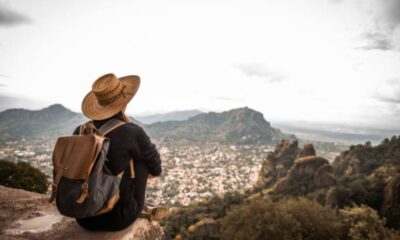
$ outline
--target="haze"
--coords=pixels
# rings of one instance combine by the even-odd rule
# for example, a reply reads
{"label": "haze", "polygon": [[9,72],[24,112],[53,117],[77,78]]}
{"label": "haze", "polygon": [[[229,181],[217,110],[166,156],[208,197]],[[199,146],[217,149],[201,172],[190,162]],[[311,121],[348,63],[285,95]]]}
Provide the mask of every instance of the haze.
{"label": "haze", "polygon": [[31,99],[48,103],[60,103],[75,111],[80,111],[81,100],[90,89],[93,81],[102,74],[112,72],[119,76],[137,74],[143,79],[138,94],[130,104],[127,111],[133,114],[151,112],[196,109],[219,111],[237,107],[247,106],[262,112],[269,121],[304,121],[400,128],[400,1],[382,0],[339,0],[200,1],[106,1],[92,0],[80,1],[22,0],[0,1],[0,95]]}

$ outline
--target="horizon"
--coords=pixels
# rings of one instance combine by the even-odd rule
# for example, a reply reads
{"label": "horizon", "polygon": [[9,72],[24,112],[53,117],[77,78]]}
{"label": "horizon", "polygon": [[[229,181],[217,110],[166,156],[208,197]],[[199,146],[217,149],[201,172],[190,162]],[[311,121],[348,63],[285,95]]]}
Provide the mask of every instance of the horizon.
{"label": "horizon", "polygon": [[23,108],[33,108],[58,103],[76,112],[81,112],[80,103],[96,78],[107,72],[113,72],[119,77],[135,73],[141,76],[141,86],[137,95],[128,106],[127,113],[135,115],[199,109],[218,112],[245,106],[262,112],[267,121],[323,123],[349,126],[400,129],[400,18],[400,4],[393,0],[361,1],[338,0],[282,1],[249,1],[187,2],[178,0],[166,3],[161,1],[139,2],[121,1],[117,3],[110,1],[59,1],[41,0],[33,2],[26,0],[0,1],[0,48],[3,53],[0,59],[0,100],[8,96],[12,99],[25,99],[14,103]]}
{"label": "horizon", "polygon": [[[182,110],[162,111],[158,112],[152,111],[153,112],[132,113],[126,112],[127,116],[134,118],[148,117],[150,116],[163,115],[173,113],[191,111],[199,111],[199,114],[215,113],[219,113],[246,108],[247,108],[253,111],[260,112],[263,116],[264,120],[270,123],[272,127],[287,127],[291,128],[291,127],[307,129],[312,130],[316,130],[332,132],[336,132],[349,133],[353,131],[361,130],[380,131],[392,131],[392,135],[398,135],[398,131],[400,131],[400,128],[393,128],[382,126],[378,127],[374,126],[362,125],[345,124],[324,122],[316,122],[301,120],[302,121],[291,120],[293,121],[283,120],[274,120],[266,117],[264,113],[256,109],[252,108],[248,106],[239,107],[217,111],[202,109],[186,109]],[[17,110],[40,111],[46,109],[55,105],[60,105],[70,111],[80,114],[85,115],[80,111],[75,111],[60,103],[54,103],[46,106],[32,109],[26,108],[11,108],[0,111],[0,114],[8,110],[12,110],[17,109]],[[326,129],[332,127],[341,128],[343,129],[335,129],[330,130]]]}

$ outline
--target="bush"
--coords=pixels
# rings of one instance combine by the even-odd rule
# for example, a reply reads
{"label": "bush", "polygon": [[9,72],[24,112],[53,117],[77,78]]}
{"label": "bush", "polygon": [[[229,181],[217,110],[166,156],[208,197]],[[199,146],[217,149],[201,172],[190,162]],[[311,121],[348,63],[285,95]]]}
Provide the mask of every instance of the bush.
{"label": "bush", "polygon": [[48,187],[48,183],[47,176],[39,170],[31,166],[27,163],[23,162],[14,163],[9,161],[4,160],[0,160],[0,185],[3,185],[7,187],[18,188],[40,193],[46,193]]}
{"label": "bush", "polygon": [[217,196],[210,198],[203,202],[199,202],[176,210],[173,214],[169,215],[166,219],[161,222],[165,231],[173,238],[179,235],[184,239],[200,239],[196,237],[197,232],[190,231],[187,229],[191,226],[206,218],[217,219],[221,218],[225,216],[227,211],[232,205],[241,204],[245,197],[241,194],[236,192],[230,193],[228,192],[222,197]]}
{"label": "bush", "polygon": [[233,239],[237,240],[244,239],[251,239],[256,240],[261,239],[278,240],[301,239],[315,240],[326,239],[342,239],[342,225],[338,216],[335,210],[321,205],[315,202],[305,198],[287,199],[276,202],[272,202],[268,200],[258,199],[232,209],[221,221],[221,235],[222,239]]}
{"label": "bush", "polygon": [[348,239],[353,240],[383,240],[392,238],[391,233],[385,227],[385,222],[379,216],[375,210],[366,206],[360,206],[362,207],[345,208],[340,210],[340,214],[345,227],[344,230],[346,234]]}
{"label": "bush", "polygon": [[385,185],[385,180],[379,177],[367,177],[363,175],[359,175],[357,176],[344,176],[339,179],[337,186],[336,196],[338,207],[341,208],[355,204],[359,205],[363,204],[378,210],[383,202],[383,192]]}

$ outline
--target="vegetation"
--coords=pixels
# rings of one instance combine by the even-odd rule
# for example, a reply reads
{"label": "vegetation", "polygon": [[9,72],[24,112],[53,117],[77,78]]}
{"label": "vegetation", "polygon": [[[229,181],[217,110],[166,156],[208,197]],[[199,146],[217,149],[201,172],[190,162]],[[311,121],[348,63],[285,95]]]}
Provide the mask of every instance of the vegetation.
{"label": "vegetation", "polygon": [[[193,229],[196,223],[206,218],[217,219],[224,217],[231,206],[241,204],[245,199],[244,195],[237,193],[228,193],[221,197],[217,196],[206,200],[202,202],[197,203],[184,208],[177,209],[174,213],[168,216],[162,223],[164,230],[173,237],[180,235],[183,239],[201,239]],[[206,239],[213,239],[208,236]]]}
{"label": "vegetation", "polygon": [[265,239],[272,240],[301,239],[376,240],[386,239],[391,240],[400,239],[400,232],[394,229],[400,229],[400,204],[399,200],[400,190],[400,137],[392,137],[383,141],[381,145],[373,146],[369,143],[353,146],[336,158],[333,165],[320,159],[312,154],[305,158],[298,158],[305,149],[299,149],[295,143],[279,144],[273,155],[269,156],[260,174],[259,185],[245,194],[229,194],[222,198],[218,197],[184,208],[178,209],[163,222],[166,230],[173,239],[232,239],[236,240],[247,239]]}
{"label": "vegetation", "polygon": [[354,240],[381,240],[398,239],[399,235],[385,228],[385,222],[379,216],[375,210],[366,206],[356,207],[358,206],[351,208],[348,207],[340,210],[340,214],[343,223],[345,235],[347,239]]}
{"label": "vegetation", "polygon": [[213,112],[200,114],[183,121],[176,121],[158,122],[145,126],[151,137],[168,141],[208,142],[216,142],[232,144],[270,144],[280,139],[295,139],[294,135],[288,135],[283,133],[278,129],[272,128],[269,122],[266,121],[261,113],[246,107],[232,110],[220,113]]}
{"label": "vegetation", "polygon": [[337,185],[336,196],[337,204],[340,209],[346,206],[350,206],[354,204],[363,204],[375,209],[379,209],[383,202],[383,190],[386,184],[384,180],[380,177],[360,175],[354,176],[347,176],[340,178]]}
{"label": "vegetation", "polygon": [[47,176],[39,170],[31,166],[27,163],[23,162],[14,163],[9,161],[4,160],[0,160],[0,185],[3,185],[7,187],[18,188],[40,193],[46,193],[48,187],[48,183]]}
{"label": "vegetation", "polygon": [[[170,216],[163,222],[164,228],[173,239],[208,239],[249,240],[267,239],[272,240],[290,240],[294,239],[311,240],[330,239],[335,240],[392,240],[399,239],[400,233],[385,227],[385,221],[379,217],[377,211],[365,205],[348,207],[338,210],[324,206],[315,201],[304,197],[296,198],[286,198],[275,202],[260,195],[239,200],[240,195],[230,195],[230,197],[210,199],[209,201],[181,209]],[[208,228],[200,228],[198,223],[209,222]]]}
{"label": "vegetation", "polygon": [[316,240],[325,239],[342,239],[342,224],[335,210],[321,205],[305,198],[297,199],[286,199],[276,202],[272,202],[268,200],[258,199],[232,209],[221,221],[221,239],[233,239],[237,240],[246,239],[252,240],[260,239],[281,240],[302,239]]}

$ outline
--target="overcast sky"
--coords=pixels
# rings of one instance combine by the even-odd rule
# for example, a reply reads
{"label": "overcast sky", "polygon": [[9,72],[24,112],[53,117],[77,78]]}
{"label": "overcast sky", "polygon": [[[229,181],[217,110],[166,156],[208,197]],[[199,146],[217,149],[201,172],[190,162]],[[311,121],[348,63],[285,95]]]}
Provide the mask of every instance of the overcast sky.
{"label": "overcast sky", "polygon": [[138,93],[129,105],[128,113],[136,113],[190,109],[227,110],[231,108],[247,106],[263,112],[267,120],[298,120],[400,127],[400,0],[291,0],[194,1],[186,0],[155,1],[45,0],[0,0],[0,94],[42,100],[52,103],[60,103],[75,111],[79,111],[82,99],[98,76],[110,72],[120,76],[135,74],[141,77],[142,83]]}

